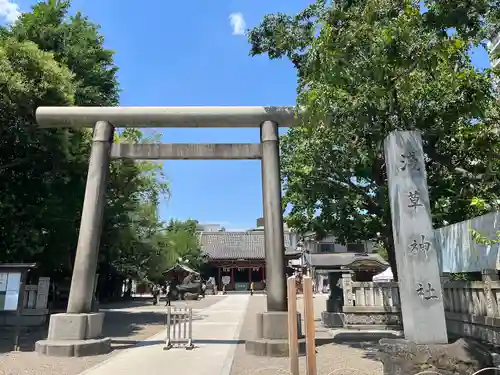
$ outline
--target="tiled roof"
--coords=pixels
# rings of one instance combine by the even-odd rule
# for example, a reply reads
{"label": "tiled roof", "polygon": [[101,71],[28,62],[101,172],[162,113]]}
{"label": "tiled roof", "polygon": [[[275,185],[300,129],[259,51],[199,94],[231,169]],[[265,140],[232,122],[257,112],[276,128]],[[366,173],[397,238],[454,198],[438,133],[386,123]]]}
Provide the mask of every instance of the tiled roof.
{"label": "tiled roof", "polygon": [[162,272],[164,275],[169,273],[173,271],[186,271],[191,274],[199,274],[199,272],[198,272],[184,264],[176,263],[176,264],[167,270]]}
{"label": "tiled roof", "polygon": [[381,256],[375,253],[370,254],[362,253],[311,253],[306,255],[306,262],[310,265],[318,268],[325,267],[335,267],[348,266],[364,262],[373,264],[382,267],[389,265]]}
{"label": "tiled roof", "polygon": [[[212,259],[265,259],[264,231],[249,231],[247,232],[200,232],[200,238],[202,251]],[[290,237],[285,233],[285,246],[287,255],[292,255],[296,254],[295,249],[290,249]]]}

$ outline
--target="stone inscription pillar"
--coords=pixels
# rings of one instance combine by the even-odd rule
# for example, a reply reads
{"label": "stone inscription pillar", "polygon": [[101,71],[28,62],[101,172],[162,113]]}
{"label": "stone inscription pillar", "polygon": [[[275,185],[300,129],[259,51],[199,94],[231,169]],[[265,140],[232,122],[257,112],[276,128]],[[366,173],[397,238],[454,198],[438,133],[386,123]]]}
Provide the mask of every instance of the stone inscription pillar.
{"label": "stone inscription pillar", "polygon": [[402,315],[406,339],[419,344],[443,344],[448,342],[442,291],[436,246],[432,224],[430,205],[426,178],[424,157],[421,137],[418,132],[402,131],[397,131],[390,134],[385,141],[385,156],[389,187],[389,196],[398,275]]}
{"label": "stone inscription pillar", "polygon": [[266,267],[267,311],[287,311],[286,284],[285,274],[284,237],[282,209],[280,169],[279,152],[279,142],[278,125],[271,121],[265,121],[261,126],[262,162],[262,184],[263,196],[264,228]]}
{"label": "stone inscription pillar", "polygon": [[102,230],[102,225],[106,196],[106,188],[109,171],[110,155],[114,130],[113,125],[104,121],[99,121],[95,125],[84,200],[79,235],[67,310],[68,313],[91,313],[92,301],[100,241]]}

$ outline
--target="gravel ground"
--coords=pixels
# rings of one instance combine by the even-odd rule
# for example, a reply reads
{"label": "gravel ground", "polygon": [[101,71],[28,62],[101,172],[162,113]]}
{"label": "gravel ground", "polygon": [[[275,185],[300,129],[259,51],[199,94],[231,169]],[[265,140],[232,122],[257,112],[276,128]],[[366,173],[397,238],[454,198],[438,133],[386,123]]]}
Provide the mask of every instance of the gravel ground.
{"label": "gravel ground", "polygon": [[[316,319],[317,357],[317,363],[318,375],[377,375],[382,374],[382,364],[371,357],[374,343],[353,343],[349,345],[331,343],[331,334],[321,326],[320,319],[321,312],[325,310],[326,297],[315,296],[314,307]],[[246,354],[244,344],[239,344],[236,350],[230,375],[267,375],[288,374],[288,358],[275,358],[259,357]],[[266,301],[264,296],[255,296],[251,298],[240,334],[240,340],[253,339],[255,332],[255,313],[266,311]],[[299,358],[300,374],[306,374],[305,357]],[[302,296],[298,296],[298,311],[303,312]]]}
{"label": "gravel ground", "polygon": [[[21,352],[12,352],[13,330],[0,327],[0,375],[76,375],[91,367],[92,367],[125,349],[134,347],[138,341],[148,338],[162,331],[165,321],[165,314],[160,311],[163,305],[153,306],[149,298],[135,301],[100,306],[106,313],[103,336],[112,338],[113,351],[108,354],[99,356],[79,358],[61,358],[40,356],[33,351],[35,341],[47,338],[47,327],[28,330],[24,329],[21,344]],[[182,306],[186,304],[196,310],[207,308],[226,297],[210,296],[199,301],[176,301],[171,304]]]}

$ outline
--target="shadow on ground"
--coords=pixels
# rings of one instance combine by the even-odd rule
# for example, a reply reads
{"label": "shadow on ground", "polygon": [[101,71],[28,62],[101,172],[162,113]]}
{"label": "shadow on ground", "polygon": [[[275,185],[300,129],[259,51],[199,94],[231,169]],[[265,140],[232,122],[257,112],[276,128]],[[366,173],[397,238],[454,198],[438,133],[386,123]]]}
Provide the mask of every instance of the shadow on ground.
{"label": "shadow on ground", "polygon": [[[110,304],[101,306],[105,313],[105,317],[103,331],[103,336],[112,338],[112,350],[121,350],[142,345],[150,345],[155,341],[144,342],[145,339],[159,333],[165,327],[166,321],[166,308],[161,305],[153,307],[151,302],[143,299]],[[34,351],[36,341],[42,340],[47,338],[48,330],[48,324],[38,327],[22,327],[20,330],[20,338],[19,342],[21,351]],[[0,354],[9,352],[13,350],[16,330],[15,327],[0,327]],[[141,307],[155,309],[152,311],[145,310],[139,311],[122,311],[113,309],[134,308],[143,308]],[[193,313],[193,321],[203,319],[203,317]],[[197,308],[196,303],[187,303],[189,307]]]}
{"label": "shadow on ground", "polygon": [[198,340],[194,340],[192,341],[196,344],[212,345],[216,344],[229,345],[233,345],[244,344],[246,340],[235,339],[229,340],[215,340],[205,339],[202,339]]}
{"label": "shadow on ground", "polygon": [[[131,348],[136,347],[155,346],[156,345],[165,344],[165,340],[151,340],[147,341],[133,340],[125,340],[115,339],[112,341],[114,345],[114,350],[122,350]],[[199,340],[193,339],[194,350],[201,345],[233,345],[244,344],[246,340]],[[183,348],[183,346],[175,346],[173,349]]]}
{"label": "shadow on ground", "polygon": [[400,339],[402,336],[389,332],[375,332],[353,331],[349,332],[334,333],[333,337],[316,339],[316,346],[318,347],[323,345],[332,344],[347,346],[352,348],[365,350],[362,358],[370,359],[379,362],[377,355],[379,340],[383,338],[396,339]]}

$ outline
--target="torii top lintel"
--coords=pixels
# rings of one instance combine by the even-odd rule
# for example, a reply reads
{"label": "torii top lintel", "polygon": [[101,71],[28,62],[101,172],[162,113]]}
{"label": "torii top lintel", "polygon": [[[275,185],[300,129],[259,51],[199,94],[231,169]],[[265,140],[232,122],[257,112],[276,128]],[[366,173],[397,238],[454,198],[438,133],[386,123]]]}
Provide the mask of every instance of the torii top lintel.
{"label": "torii top lintel", "polygon": [[67,107],[39,107],[36,111],[36,118],[40,127],[47,128],[64,128],[93,127],[97,121],[108,121],[116,127],[132,127],[141,128],[154,127],[177,128],[243,128],[258,127],[265,121],[272,121],[283,127],[288,127],[296,125],[298,121],[295,115],[294,107],[284,106],[229,106],[211,107],[207,106],[201,107],[190,106],[178,107],[85,107],[69,106]]}

